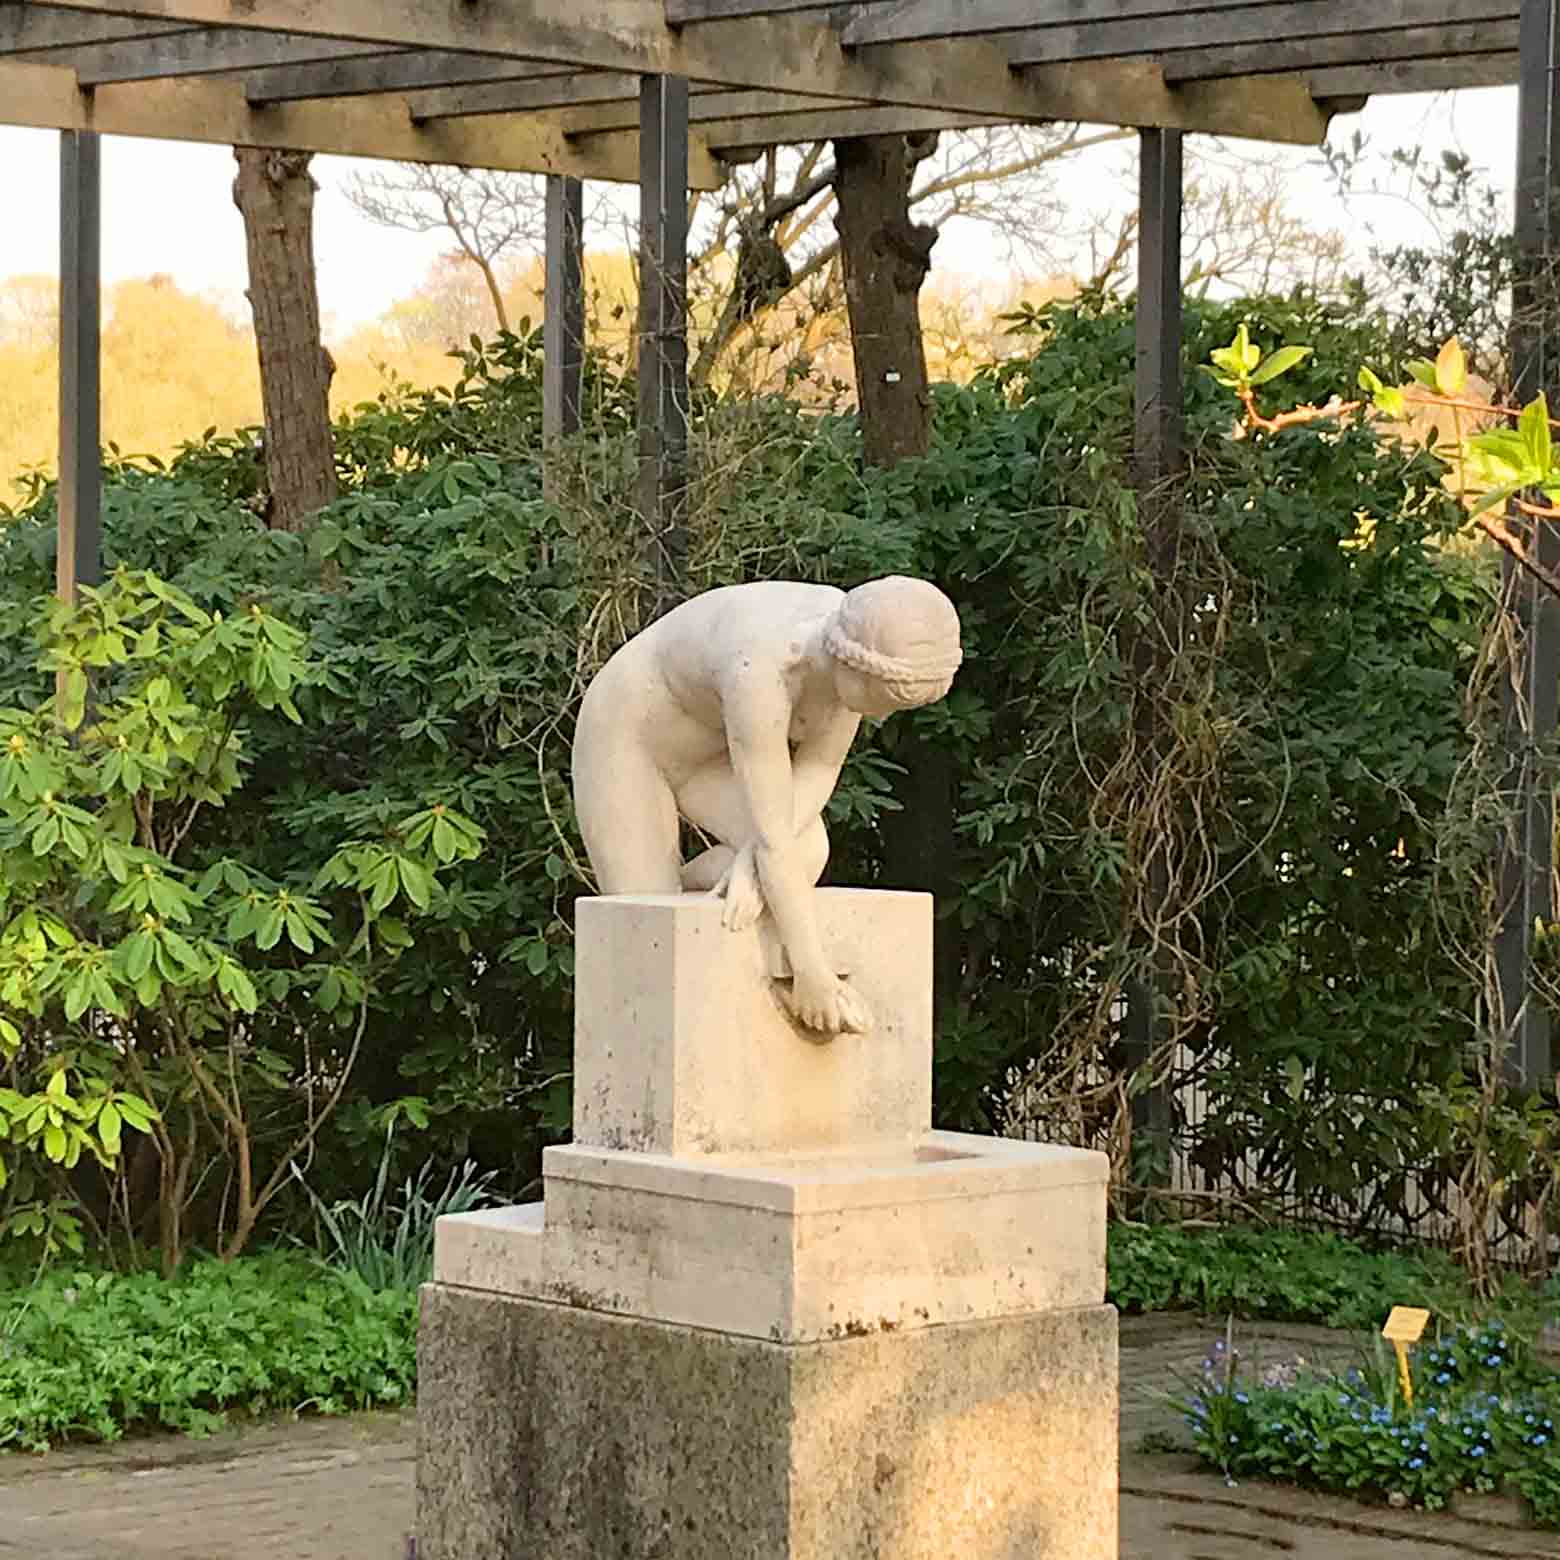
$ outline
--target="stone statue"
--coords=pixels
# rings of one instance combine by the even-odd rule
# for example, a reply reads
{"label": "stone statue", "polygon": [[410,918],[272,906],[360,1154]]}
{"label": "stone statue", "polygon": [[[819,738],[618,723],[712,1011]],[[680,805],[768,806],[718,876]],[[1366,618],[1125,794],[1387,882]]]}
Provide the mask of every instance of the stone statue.
{"label": "stone statue", "polygon": [[[767,907],[791,964],[792,984],[786,1001],[800,1023],[824,1036],[871,1027],[862,997],[838,977],[820,941],[811,893],[827,862],[828,842],[822,814],[863,716],[881,717],[943,698],[961,661],[958,614],[945,595],[926,581],[892,575],[850,590],[791,582],[761,582],[711,590],[681,604],[621,647],[592,682],[581,705],[573,751],[573,794],[586,848],[602,894],[713,892],[724,898],[723,923],[732,930],[751,926]],[[717,843],[688,863],[681,860],[679,816]]]}

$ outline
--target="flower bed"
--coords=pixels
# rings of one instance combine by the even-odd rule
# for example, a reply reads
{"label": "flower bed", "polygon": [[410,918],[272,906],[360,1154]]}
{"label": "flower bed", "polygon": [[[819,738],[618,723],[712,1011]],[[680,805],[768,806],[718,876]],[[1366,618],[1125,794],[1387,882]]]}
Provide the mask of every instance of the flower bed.
{"label": "flower bed", "polygon": [[1332,1491],[1373,1495],[1436,1510],[1457,1494],[1505,1491],[1524,1497],[1539,1524],[1560,1527],[1560,1461],[1555,1428],[1560,1419],[1560,1376],[1537,1361],[1498,1320],[1453,1331],[1416,1349],[1411,1359],[1412,1405],[1405,1399],[1394,1354],[1382,1342],[1361,1367],[1341,1375],[1308,1370],[1302,1361],[1268,1368],[1259,1379],[1247,1381],[1234,1343],[1220,1339],[1181,1403],[1197,1452],[1231,1479],[1258,1477]]}

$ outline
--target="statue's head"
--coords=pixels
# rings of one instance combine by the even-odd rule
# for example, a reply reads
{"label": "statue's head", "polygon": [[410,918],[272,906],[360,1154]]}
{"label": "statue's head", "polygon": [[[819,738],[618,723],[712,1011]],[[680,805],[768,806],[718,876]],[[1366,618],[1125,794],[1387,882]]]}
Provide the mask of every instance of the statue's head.
{"label": "statue's head", "polygon": [[934,702],[946,694],[962,658],[959,620],[953,604],[939,589],[924,580],[890,575],[861,585],[848,593],[825,634],[824,644],[835,664],[835,686],[842,703],[861,714],[878,717]]}

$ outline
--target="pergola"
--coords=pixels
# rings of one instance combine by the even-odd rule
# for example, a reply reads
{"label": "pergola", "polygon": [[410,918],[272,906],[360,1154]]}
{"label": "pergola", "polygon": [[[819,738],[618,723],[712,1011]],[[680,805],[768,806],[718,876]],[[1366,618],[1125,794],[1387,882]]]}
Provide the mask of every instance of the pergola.
{"label": "pergola", "polygon": [[[99,241],[97,133],[144,136],[530,171],[548,175],[545,433],[554,438],[577,425],[583,332],[580,180],[638,181],[641,191],[640,503],[646,525],[660,536],[677,528],[686,444],[685,252],[688,190],[717,188],[725,166],[777,144],[881,133],[1067,120],[1130,127],[1141,131],[1136,463],[1145,487],[1173,473],[1179,461],[1181,137],[1192,132],[1319,144],[1332,114],[1358,108],[1372,94],[1519,84],[1517,241],[1533,257],[1546,251],[1560,123],[1556,94],[1558,0],[748,0],[0,0],[0,122],[62,130],[60,591],[99,578],[97,354]],[[1508,913],[1501,951],[1502,986],[1515,1021],[1512,1072],[1523,1081],[1551,1075],[1547,1017],[1524,997],[1533,924],[1551,911],[1552,826],[1547,791],[1532,782],[1532,744],[1555,728],[1560,679],[1560,627],[1553,604],[1526,586],[1524,810],[1506,859]],[[1529,395],[1550,379],[1556,348],[1543,329],[1526,328],[1514,344],[1519,389]]]}

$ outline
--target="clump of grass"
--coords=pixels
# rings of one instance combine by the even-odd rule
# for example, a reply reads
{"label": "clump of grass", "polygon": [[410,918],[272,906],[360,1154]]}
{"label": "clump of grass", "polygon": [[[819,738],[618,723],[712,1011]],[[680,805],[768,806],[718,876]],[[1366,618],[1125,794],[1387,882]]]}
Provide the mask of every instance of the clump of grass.
{"label": "clump of grass", "polygon": [[480,1173],[472,1160],[449,1172],[442,1186],[435,1189],[433,1165],[425,1163],[397,1187],[390,1182],[391,1141],[387,1138],[373,1185],[362,1197],[325,1203],[308,1186],[295,1165],[292,1171],[308,1196],[318,1225],[321,1259],[331,1266],[354,1275],[372,1290],[413,1290],[431,1277],[436,1220],[446,1215],[466,1212],[491,1203],[492,1173]]}

